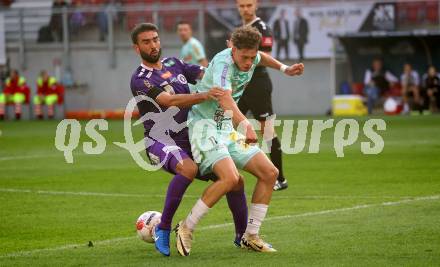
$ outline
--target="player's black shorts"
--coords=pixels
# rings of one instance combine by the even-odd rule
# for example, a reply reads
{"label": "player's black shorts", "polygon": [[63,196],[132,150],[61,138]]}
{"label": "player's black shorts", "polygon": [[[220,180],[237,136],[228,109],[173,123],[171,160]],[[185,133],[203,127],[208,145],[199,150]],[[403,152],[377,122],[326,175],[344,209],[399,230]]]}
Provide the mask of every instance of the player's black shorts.
{"label": "player's black shorts", "polygon": [[266,118],[274,114],[273,111],[271,94],[272,96],[272,83],[268,73],[266,69],[260,70],[256,69],[256,70],[251,80],[245,89],[243,94],[239,101],[238,106],[241,112],[245,115],[250,110],[255,119],[262,121],[266,120]]}

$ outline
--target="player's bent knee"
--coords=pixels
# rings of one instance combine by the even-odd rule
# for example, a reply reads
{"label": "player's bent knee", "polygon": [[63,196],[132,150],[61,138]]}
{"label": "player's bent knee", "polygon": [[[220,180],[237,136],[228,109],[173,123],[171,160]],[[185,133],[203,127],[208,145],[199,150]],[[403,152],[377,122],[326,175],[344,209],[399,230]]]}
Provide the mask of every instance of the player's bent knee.
{"label": "player's bent knee", "polygon": [[274,166],[272,164],[272,166],[268,168],[265,172],[263,179],[264,179],[269,183],[274,184],[277,179],[279,174],[279,170]]}
{"label": "player's bent knee", "polygon": [[239,178],[239,180],[238,181],[232,189],[232,191],[239,191],[244,188],[244,178],[240,173]]}
{"label": "player's bent knee", "polygon": [[239,174],[229,174],[229,175],[222,177],[218,177],[220,182],[224,184],[224,186],[227,191],[233,191],[237,186],[240,180],[240,178]]}
{"label": "player's bent knee", "polygon": [[239,179],[236,177],[230,177],[232,178],[225,181],[227,186],[228,191],[233,191],[237,186],[239,182]]}

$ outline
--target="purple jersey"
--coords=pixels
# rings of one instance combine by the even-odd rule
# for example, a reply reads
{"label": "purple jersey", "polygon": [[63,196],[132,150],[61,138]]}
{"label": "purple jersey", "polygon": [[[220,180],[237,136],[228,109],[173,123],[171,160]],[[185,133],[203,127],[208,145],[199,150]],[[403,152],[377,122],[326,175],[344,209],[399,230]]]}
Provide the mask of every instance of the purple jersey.
{"label": "purple jersey", "polygon": [[[145,95],[156,101],[156,97],[163,92],[167,92],[170,94],[190,94],[188,83],[195,84],[203,68],[199,66],[185,63],[178,59],[171,57],[162,60],[162,69],[159,70],[148,67],[143,64],[136,69],[132,76],[130,85],[133,96],[141,95]],[[148,113],[155,113],[159,115],[165,114],[168,108],[160,105],[156,102],[157,106],[147,101],[142,101],[137,103],[140,115],[143,116]],[[186,127],[178,132],[168,131],[168,135],[177,142],[182,141],[188,142],[188,131]],[[188,116],[189,108],[180,108],[180,111],[175,114],[173,118],[176,123],[185,123]],[[145,135],[153,139],[158,139],[150,136],[150,131],[155,123],[152,119],[144,121]],[[156,107],[159,106],[161,110]]]}

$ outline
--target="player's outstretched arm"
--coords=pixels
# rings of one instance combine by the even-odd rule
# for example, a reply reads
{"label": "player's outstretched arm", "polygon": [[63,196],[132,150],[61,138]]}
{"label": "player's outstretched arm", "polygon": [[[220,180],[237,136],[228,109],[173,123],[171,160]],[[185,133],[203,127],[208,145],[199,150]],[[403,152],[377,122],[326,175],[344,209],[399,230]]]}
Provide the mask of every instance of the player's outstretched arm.
{"label": "player's outstretched arm", "polygon": [[215,99],[224,93],[222,90],[210,90],[209,92],[205,92],[192,94],[170,94],[166,92],[162,92],[156,97],[156,101],[161,105],[167,107],[175,106],[181,108],[185,108],[193,106],[193,105],[201,103],[208,100]]}
{"label": "player's outstretched arm", "polygon": [[304,69],[304,63],[294,64],[290,66],[285,65],[268,54],[263,52],[259,52],[261,59],[259,65],[265,66],[271,68],[282,71],[283,72],[287,75],[290,76],[300,75],[303,73]]}

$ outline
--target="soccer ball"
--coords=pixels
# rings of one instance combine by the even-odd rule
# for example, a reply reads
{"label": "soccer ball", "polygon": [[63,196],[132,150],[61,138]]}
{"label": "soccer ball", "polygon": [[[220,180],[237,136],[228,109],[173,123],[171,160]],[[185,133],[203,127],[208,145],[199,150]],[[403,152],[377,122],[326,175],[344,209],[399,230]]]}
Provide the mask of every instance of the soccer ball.
{"label": "soccer ball", "polygon": [[388,97],[384,103],[384,110],[385,114],[390,115],[400,114],[402,112],[403,106],[401,102],[401,101],[392,97]]}
{"label": "soccer ball", "polygon": [[154,236],[154,230],[156,226],[160,223],[162,213],[155,211],[148,211],[140,215],[140,216],[137,220],[136,225],[137,233],[140,239],[148,243],[154,243],[153,234]]}

